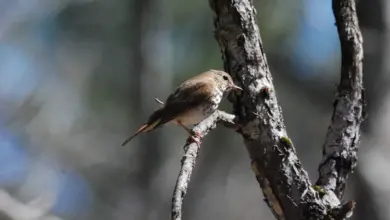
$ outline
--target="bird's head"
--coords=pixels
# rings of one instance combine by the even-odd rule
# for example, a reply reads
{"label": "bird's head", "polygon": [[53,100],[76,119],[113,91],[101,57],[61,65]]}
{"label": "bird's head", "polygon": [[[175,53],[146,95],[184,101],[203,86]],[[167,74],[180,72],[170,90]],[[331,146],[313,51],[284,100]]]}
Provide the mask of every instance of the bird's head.
{"label": "bird's head", "polygon": [[234,83],[231,76],[227,73],[223,71],[217,70],[210,70],[210,71],[213,75],[214,81],[216,82],[218,89],[222,91],[223,92],[228,92],[232,90],[242,90],[242,88],[234,84]]}

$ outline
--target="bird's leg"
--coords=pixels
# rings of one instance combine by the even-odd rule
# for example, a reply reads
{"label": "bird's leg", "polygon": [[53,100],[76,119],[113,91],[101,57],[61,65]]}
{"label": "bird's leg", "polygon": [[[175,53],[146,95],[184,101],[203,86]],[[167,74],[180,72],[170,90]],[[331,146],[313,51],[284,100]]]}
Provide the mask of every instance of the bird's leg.
{"label": "bird's leg", "polygon": [[201,137],[199,133],[195,132],[188,128],[184,125],[183,125],[181,121],[177,121],[177,124],[182,127],[182,128],[186,130],[186,132],[190,135],[190,139],[194,141],[200,145],[202,143],[201,141]]}
{"label": "bird's leg", "polygon": [[193,131],[185,126],[186,125],[183,125],[181,121],[177,121],[177,124],[183,128],[183,130],[184,128],[186,132],[191,136],[195,135]]}

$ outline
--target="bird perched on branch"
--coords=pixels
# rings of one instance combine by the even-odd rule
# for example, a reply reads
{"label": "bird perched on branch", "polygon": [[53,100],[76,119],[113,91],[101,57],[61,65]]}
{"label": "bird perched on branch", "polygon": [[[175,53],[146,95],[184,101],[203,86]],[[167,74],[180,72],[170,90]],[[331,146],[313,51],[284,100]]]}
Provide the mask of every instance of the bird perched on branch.
{"label": "bird perched on branch", "polygon": [[200,142],[200,134],[192,131],[186,126],[197,124],[212,114],[216,111],[224,95],[231,90],[243,90],[236,85],[235,85],[230,75],[223,71],[211,69],[187,80],[178,86],[174,92],[168,97],[165,103],[161,102],[162,106],[153,112],[146,123],[141,126],[134,134],[123,142],[122,147],[130,141],[136,136],[142,132],[149,132],[167,123],[171,122],[184,128],[193,140],[199,144]]}

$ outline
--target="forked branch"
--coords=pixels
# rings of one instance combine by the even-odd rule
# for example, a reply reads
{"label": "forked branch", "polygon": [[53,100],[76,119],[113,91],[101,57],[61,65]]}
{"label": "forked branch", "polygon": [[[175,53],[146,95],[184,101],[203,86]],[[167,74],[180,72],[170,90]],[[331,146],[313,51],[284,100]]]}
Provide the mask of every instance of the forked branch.
{"label": "forked branch", "polygon": [[[312,185],[306,172],[301,165],[292,142],[289,138],[286,131],[281,110],[277,101],[272,76],[269,70],[258,27],[256,23],[256,11],[251,0],[209,0],[214,14],[215,36],[220,46],[225,68],[242,87],[245,91],[242,95],[232,100],[235,108],[235,113],[240,119],[240,130],[250,157],[253,171],[264,195],[266,203],[271,209],[277,219],[295,220],[306,219],[345,219],[352,215],[355,204],[352,200],[344,204],[340,202],[345,186],[346,178],[356,165],[357,158],[356,153],[360,135],[360,125],[363,119],[363,109],[364,103],[363,96],[362,67],[363,53],[362,38],[358,24],[354,0],[333,0],[333,9],[342,49],[342,67],[340,84],[337,91],[331,125],[328,130],[323,152],[323,159],[319,167],[320,176],[317,182],[318,187]],[[200,146],[195,143],[188,142],[185,147],[185,154],[182,161],[182,165],[173,195],[171,220],[180,220],[182,215],[182,201],[187,189],[190,178]],[[222,112],[217,112],[193,128],[203,137],[219,122],[224,121],[234,125],[235,116]]]}
{"label": "forked branch", "polygon": [[283,120],[282,112],[276,97],[272,76],[270,72],[256,20],[256,11],[251,0],[209,0],[214,16],[215,36],[220,46],[225,68],[241,85],[245,92],[234,100],[235,113],[244,123],[241,132],[250,156],[252,168],[264,194],[266,203],[271,209],[277,219],[297,220],[302,219],[343,219],[350,215],[354,206],[352,201],[346,204],[340,204],[340,193],[344,186],[346,177],[356,163],[356,149],[359,138],[359,132],[362,115],[362,84],[361,80],[362,72],[362,56],[363,52],[360,31],[358,27],[354,0],[333,0],[333,8],[340,37],[342,49],[342,78],[336,99],[335,112],[332,125],[329,130],[324,153],[324,159],[320,168],[321,177],[319,182],[320,186],[313,187],[306,172],[303,168],[292,143],[288,136]]}

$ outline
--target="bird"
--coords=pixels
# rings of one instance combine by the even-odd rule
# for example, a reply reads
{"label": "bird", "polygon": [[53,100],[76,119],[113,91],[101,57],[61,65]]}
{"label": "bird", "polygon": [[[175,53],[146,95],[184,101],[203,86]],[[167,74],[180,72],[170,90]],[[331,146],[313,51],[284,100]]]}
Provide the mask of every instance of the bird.
{"label": "bird", "polygon": [[146,123],[145,123],[131,136],[126,139],[120,146],[124,146],[142,132],[149,132],[168,123],[172,123],[181,127],[189,134],[191,139],[199,144],[200,144],[200,134],[191,130],[186,126],[195,125],[211,115],[217,110],[222,99],[227,93],[233,90],[244,90],[234,83],[231,76],[226,72],[219,70],[211,69],[201,73],[183,82],[169,95],[165,102],[160,102],[161,106],[154,111],[149,117]]}

